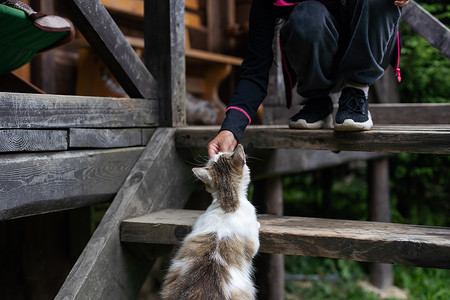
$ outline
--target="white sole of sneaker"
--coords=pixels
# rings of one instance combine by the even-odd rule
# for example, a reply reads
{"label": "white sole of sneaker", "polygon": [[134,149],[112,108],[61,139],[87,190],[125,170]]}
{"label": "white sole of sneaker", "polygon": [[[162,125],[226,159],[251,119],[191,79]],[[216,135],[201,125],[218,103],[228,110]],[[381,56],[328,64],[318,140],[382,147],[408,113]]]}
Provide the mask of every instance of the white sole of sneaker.
{"label": "white sole of sneaker", "polygon": [[324,120],[320,120],[316,122],[312,123],[307,123],[305,119],[300,119],[294,122],[294,121],[289,120],[289,128],[294,129],[320,129],[325,127],[326,128],[330,128],[330,124],[332,124],[332,117],[330,113]]}
{"label": "white sole of sneaker", "polygon": [[372,129],[373,125],[373,123],[370,112],[369,113],[368,115],[369,117],[368,121],[361,123],[355,122],[354,120],[350,119],[345,119],[343,123],[341,124],[334,123],[334,127],[335,131],[367,131]]}
{"label": "white sole of sneaker", "polygon": [[289,128],[294,129],[320,129],[323,127],[324,123],[324,121],[322,120],[312,123],[307,123],[306,120],[302,119],[300,119],[296,121],[295,122],[290,120],[289,123]]}

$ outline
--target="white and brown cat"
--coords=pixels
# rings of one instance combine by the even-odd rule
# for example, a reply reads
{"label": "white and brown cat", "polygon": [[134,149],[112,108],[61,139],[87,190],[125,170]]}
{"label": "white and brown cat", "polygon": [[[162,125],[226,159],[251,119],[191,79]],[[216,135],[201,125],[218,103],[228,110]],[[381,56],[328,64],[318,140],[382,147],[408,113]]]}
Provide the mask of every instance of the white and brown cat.
{"label": "white and brown cat", "polygon": [[234,153],[220,153],[210,160],[205,167],[192,169],[194,173],[206,186],[206,190],[212,194],[213,200],[211,204],[203,214],[199,216],[194,225],[193,230],[184,240],[176,255],[172,261],[162,287],[161,296],[163,300],[253,300],[256,296],[256,291],[253,281],[253,273],[252,260],[259,248],[259,225],[254,207],[247,199],[247,191],[250,180],[250,171],[246,164],[244,148],[239,144]]}

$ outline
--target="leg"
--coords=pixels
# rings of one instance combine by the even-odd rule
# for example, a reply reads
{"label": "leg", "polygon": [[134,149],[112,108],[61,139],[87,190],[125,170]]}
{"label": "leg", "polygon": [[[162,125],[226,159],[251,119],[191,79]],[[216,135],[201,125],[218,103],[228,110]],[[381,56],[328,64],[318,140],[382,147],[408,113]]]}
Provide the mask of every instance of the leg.
{"label": "leg", "polygon": [[392,48],[396,39],[396,33],[401,13],[401,9],[394,5],[393,1],[367,0],[349,0],[348,12],[350,16],[350,21],[349,28],[351,32],[347,49],[341,60],[339,67],[340,73],[349,81],[363,85],[369,85],[373,83],[382,76],[390,60]]}
{"label": "leg", "polygon": [[335,83],[336,79],[334,70],[335,60],[338,49],[339,34],[335,24],[335,20],[327,9],[322,3],[315,1],[305,1],[297,5],[292,12],[289,19],[280,31],[280,38],[282,42],[285,57],[296,74],[298,79],[297,92],[304,97],[310,99],[300,111],[289,120],[289,128],[304,129],[318,129],[323,127],[325,123],[324,121],[331,113],[333,109],[331,100],[328,94]]}
{"label": "leg", "polygon": [[297,75],[298,79],[298,93],[307,98],[313,98],[327,95],[334,84],[336,80],[334,72],[335,57],[338,50],[338,46],[339,34],[335,24],[335,20],[325,6],[319,2],[315,1],[305,1],[297,5],[292,12],[287,22],[280,30],[280,36],[283,46],[285,57]]}
{"label": "leg", "polygon": [[347,29],[350,34],[347,47],[339,65],[339,77],[354,85],[343,88],[339,103],[339,108],[335,120],[335,130],[344,131],[370,130],[373,125],[369,110],[367,95],[368,86],[381,77],[390,60],[395,39],[399,20],[402,10],[389,1],[369,0],[349,0]]}

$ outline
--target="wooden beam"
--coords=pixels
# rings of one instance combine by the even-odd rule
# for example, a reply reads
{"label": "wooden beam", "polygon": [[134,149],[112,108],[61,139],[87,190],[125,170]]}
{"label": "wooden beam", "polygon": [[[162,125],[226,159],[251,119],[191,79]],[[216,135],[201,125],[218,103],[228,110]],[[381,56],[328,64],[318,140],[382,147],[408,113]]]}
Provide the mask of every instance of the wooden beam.
{"label": "wooden beam", "polygon": [[24,130],[0,130],[0,152],[9,152],[32,151],[56,151],[67,150],[68,146],[68,134],[66,130]]}
{"label": "wooden beam", "polygon": [[164,126],[184,126],[186,122],[185,95],[186,93],[185,65],[184,0],[144,0],[144,15],[149,17],[144,17],[145,27],[145,61],[148,68],[155,77],[158,83],[158,92],[160,115],[160,123]]}
{"label": "wooden beam", "polygon": [[22,128],[24,129],[37,128],[41,129],[46,128],[102,127],[114,128],[131,127],[145,127],[156,126],[158,123],[158,105],[156,100],[132,99],[92,97],[37,94],[7,93],[0,92],[0,129]]}
{"label": "wooden beam", "polygon": [[[266,253],[281,253],[291,255],[296,255],[334,258],[370,262],[378,262],[425,267],[442,268],[450,269],[450,228],[374,222],[337,220],[299,217],[283,217],[262,215],[257,218],[261,224],[260,232],[261,252]],[[186,234],[190,232],[195,221],[202,211],[180,210],[164,210],[155,213],[123,221],[121,229],[121,238],[122,242],[161,244],[177,244]]]}
{"label": "wooden beam", "polygon": [[8,219],[80,207],[112,200],[117,191],[143,150],[143,147],[122,149],[81,151],[68,151],[53,153],[11,154],[2,155],[0,161],[0,181],[1,185],[0,210],[0,220]]}
{"label": "wooden beam", "polygon": [[[357,132],[336,132],[330,129],[314,130],[303,130],[289,129],[285,126],[262,126],[256,125],[248,127],[241,143],[247,151],[254,149],[298,149],[346,151],[388,152],[397,153],[402,152],[440,154],[450,154],[450,126],[435,127],[427,128],[426,126],[376,127],[371,131]],[[176,137],[177,148],[204,148],[212,140],[219,130],[217,126],[193,126],[178,129]]]}
{"label": "wooden beam", "polygon": [[[261,253],[255,257],[254,266],[256,271],[255,276],[255,283],[258,287],[258,299],[276,300],[285,299],[284,295],[285,285],[285,271],[284,254],[277,254]],[[253,181],[254,187],[253,200],[253,204],[258,212],[261,213],[279,216],[283,216],[283,196],[282,181],[281,177],[274,177]]]}
{"label": "wooden beam", "polygon": [[[418,125],[421,124],[449,124],[450,116],[450,103],[385,103],[381,104],[370,104],[370,111],[375,125],[402,124]],[[337,112],[337,107],[334,108]]]}
{"label": "wooden beam", "polygon": [[[136,98],[157,99],[157,83],[151,74],[129,44],[120,30],[100,1],[82,0],[71,0],[66,2],[69,6],[72,20],[83,35],[95,50],[130,97]],[[152,30],[158,31],[153,28]]]}
{"label": "wooden beam", "polygon": [[[375,125],[402,124],[407,124],[411,125],[418,124],[449,124],[450,116],[450,103],[370,103],[370,111]],[[273,124],[286,124],[289,117],[296,113],[302,107],[299,105],[294,105],[292,109],[288,110],[280,105],[276,106],[264,105],[264,120],[269,121]],[[336,104],[334,107],[334,114],[336,114],[338,107]]]}
{"label": "wooden beam", "polygon": [[139,146],[143,145],[142,129],[138,128],[120,129],[94,129],[74,128],[69,129],[70,142],[69,144],[71,148],[104,148],[127,147]]}
{"label": "wooden beam", "polygon": [[450,29],[413,0],[411,0],[409,5],[403,8],[402,15],[402,20],[432,45],[436,48],[445,56],[450,59]]}
{"label": "wooden beam", "polygon": [[174,138],[175,129],[158,128],[149,143],[126,179],[104,217],[58,293],[55,299],[135,299],[142,284],[151,267],[152,259],[138,251],[132,251],[121,244],[119,234],[122,220],[166,208],[182,208],[187,201],[191,191],[190,171],[176,152]]}
{"label": "wooden beam", "polygon": [[[377,159],[375,160],[370,160],[368,166],[369,202],[369,215],[371,221],[382,222],[391,222],[390,193],[389,164],[389,159]],[[386,290],[392,286],[394,281],[393,276],[393,267],[388,264],[374,263],[370,265],[370,282],[376,287],[383,290]]]}

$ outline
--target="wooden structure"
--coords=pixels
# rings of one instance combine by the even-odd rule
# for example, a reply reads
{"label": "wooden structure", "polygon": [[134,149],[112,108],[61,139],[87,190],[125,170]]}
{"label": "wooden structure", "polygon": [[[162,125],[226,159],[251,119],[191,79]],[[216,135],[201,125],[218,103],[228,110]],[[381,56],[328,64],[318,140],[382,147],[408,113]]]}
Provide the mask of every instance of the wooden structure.
{"label": "wooden structure", "polygon": [[[157,257],[170,251],[172,245],[189,231],[197,212],[183,210],[193,189],[188,163],[194,152],[204,152],[206,143],[217,133],[218,127],[187,127],[185,111],[186,63],[184,13],[184,0],[144,0],[144,12],[153,18],[143,18],[145,33],[144,65],[100,1],[66,0],[74,23],[126,92],[129,98],[113,98],[0,92],[0,196],[0,220],[4,221],[39,214],[85,207],[97,203],[112,201],[105,215],[85,246],[58,292],[55,299],[134,299]],[[370,106],[377,124],[371,132],[342,133],[329,130],[311,131],[294,131],[279,125],[267,124],[249,127],[243,142],[246,151],[264,158],[251,166],[253,179],[267,179],[286,174],[339,164],[356,159],[384,158],[387,152],[400,152],[450,154],[450,104],[381,104]],[[333,257],[371,262],[449,268],[450,229],[409,225],[302,218],[261,216],[262,225],[261,234],[263,252]],[[405,12],[408,19],[421,8],[413,1]],[[419,109],[418,118],[401,120],[399,116],[409,116]],[[448,31],[435,22],[431,25],[445,33],[448,46]],[[267,211],[280,214],[275,207]],[[290,164],[283,163],[289,156]],[[318,154],[323,159],[314,159]]]}

